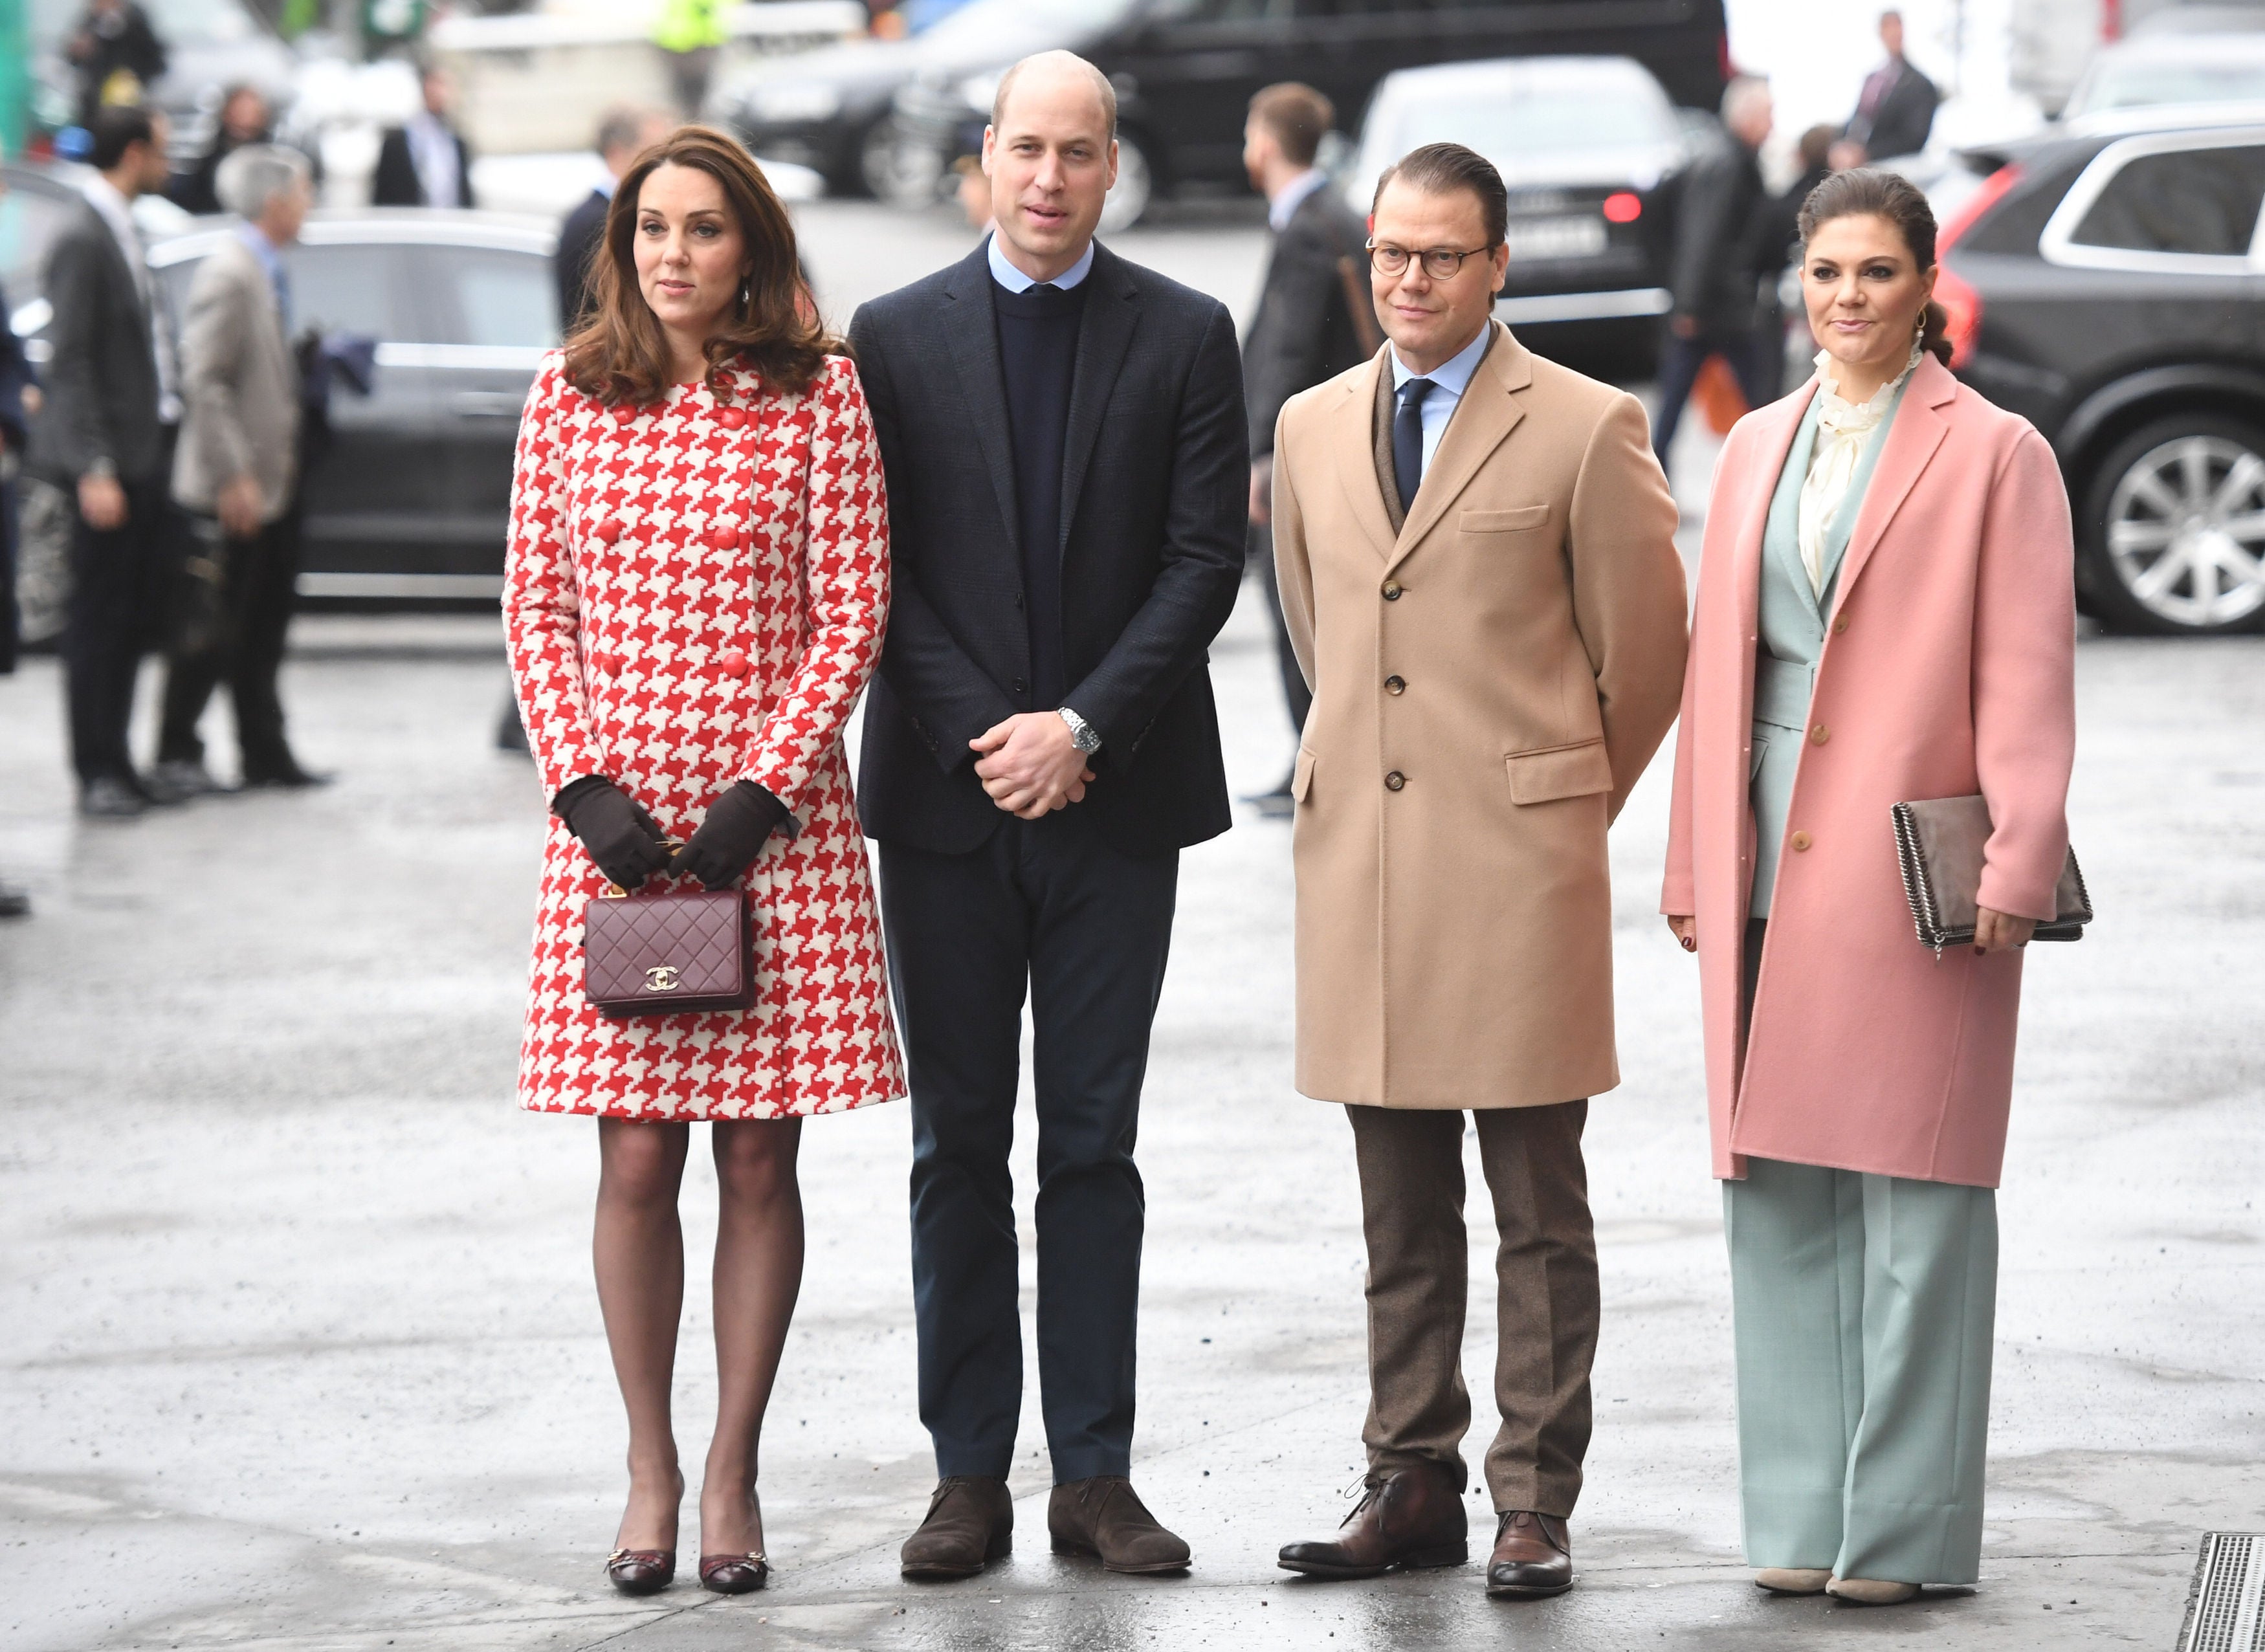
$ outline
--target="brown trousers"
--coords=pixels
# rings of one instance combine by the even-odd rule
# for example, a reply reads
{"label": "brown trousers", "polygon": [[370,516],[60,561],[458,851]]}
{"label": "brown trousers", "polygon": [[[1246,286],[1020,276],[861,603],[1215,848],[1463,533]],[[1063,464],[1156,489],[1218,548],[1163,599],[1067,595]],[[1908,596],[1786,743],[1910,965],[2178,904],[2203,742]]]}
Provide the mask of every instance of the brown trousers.
{"label": "brown trousers", "polygon": [[[1590,1377],[1599,1325],[1600,1290],[1581,1143],[1586,1099],[1554,1105],[1475,1111],[1482,1168],[1493,1200],[1497,1232],[1497,1344],[1494,1382],[1501,1423],[1484,1460],[1485,1475],[1495,1509],[1570,1516],[1578,1495],[1591,1422]],[[1468,1473],[1460,1449],[1473,1416],[1460,1361],[1468,1290],[1462,1112],[1349,1106],[1363,1197],[1372,1401],[1363,1434],[1372,1475],[1424,1459],[1448,1466],[1460,1481]]]}

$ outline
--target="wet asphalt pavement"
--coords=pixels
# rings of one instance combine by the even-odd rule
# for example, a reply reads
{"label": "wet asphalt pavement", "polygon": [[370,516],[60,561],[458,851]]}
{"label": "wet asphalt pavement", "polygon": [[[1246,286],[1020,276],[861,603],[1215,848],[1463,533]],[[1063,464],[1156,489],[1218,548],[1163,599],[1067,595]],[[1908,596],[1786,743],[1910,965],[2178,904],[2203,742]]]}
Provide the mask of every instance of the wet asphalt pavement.
{"label": "wet asphalt pavement", "polygon": [[[2173,1646],[2201,1531],[2265,1525],[2265,641],[2188,644],[2087,637],[2079,651],[2081,746],[2072,822],[2101,919],[2085,943],[2033,955],[2007,1182],[1988,1529],[1982,1585],[1886,1612],[1761,1597],[1738,1562],[1726,1268],[1707,1160],[1692,967],[1652,914],[1664,837],[1665,760],[1654,767],[1613,833],[1623,1087],[1592,1108],[1589,1151],[1606,1293],[1589,1487],[1574,1525],[1581,1586],[1551,1603],[1488,1603],[1475,1566],[1359,1584],[1293,1583],[1271,1565],[1278,1544],[1333,1526],[1358,1472],[1364,1361],[1357,1197],[1342,1117],[1291,1093],[1287,830],[1252,818],[1185,857],[1174,966],[1159,1019],[1140,1155],[1149,1192],[1137,1479],[1198,1557],[1185,1579],[1124,1580],[1046,1553],[1036,1393],[1026,1405],[1017,1554],[972,1583],[907,1587],[892,1565],[933,1478],[913,1401],[902,1104],[813,1122],[804,1137],[809,1273],[767,1437],[762,1485],[776,1581],[759,1596],[614,1597],[598,1572],[618,1513],[623,1437],[586,1264],[595,1132],[509,1104],[542,808],[528,767],[489,742],[505,684],[497,622],[476,617],[304,620],[285,687],[302,755],[343,777],[320,794],[215,799],[120,827],[72,817],[53,661],[0,681],[0,873],[31,884],[38,914],[0,929],[0,1638],[14,1648],[1380,1648]],[[805,212],[812,264],[836,312],[967,244],[951,224],[830,206]],[[1263,615],[1250,591],[1213,655],[1236,789],[1271,785],[1291,752]],[[1255,229],[1199,224],[1125,237],[1123,250],[1245,303],[1257,269]],[[682,1448],[696,1465],[713,1395],[705,1305],[690,1292],[678,1386]],[[1483,1372],[1493,1333],[1479,1220],[1468,1367]],[[696,1160],[684,1202],[696,1259],[712,1228],[713,1183]],[[1708,453],[1679,454],[1679,491],[1702,495]]]}

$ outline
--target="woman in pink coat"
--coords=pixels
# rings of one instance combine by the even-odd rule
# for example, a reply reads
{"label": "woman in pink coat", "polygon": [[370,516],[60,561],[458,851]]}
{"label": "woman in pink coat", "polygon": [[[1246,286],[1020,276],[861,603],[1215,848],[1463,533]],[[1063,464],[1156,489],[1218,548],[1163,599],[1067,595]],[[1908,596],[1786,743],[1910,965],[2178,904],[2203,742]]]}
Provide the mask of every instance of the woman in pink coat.
{"label": "woman in pink coat", "polygon": [[[601,1161],[594,1252],[601,1306],[630,1422],[630,1497],[607,1571],[625,1593],[651,1593],[671,1582],[682,1491],[669,1406],[685,1263],[676,1206],[692,1122],[710,1122],[721,1199],[713,1282],[719,1409],[701,1488],[701,1582],[721,1593],[761,1588],[768,1575],[755,1487],[757,1440],[800,1280],[804,1234],[795,1165],[802,1117],[892,1099],[903,1091],[865,855],[842,750],[842,727],[878,656],[888,601],[886,508],[877,452],[856,369],[831,347],[800,289],[791,222],[758,169],[725,134],[686,127],[642,155],[615,191],[596,269],[595,313],[540,372],[521,425],[504,606],[517,699],[551,809],[520,1077],[521,1104],[536,1111],[596,1116]],[[755,921],[755,1003],[748,1009],[610,1020],[584,995],[580,931],[590,899],[666,871],[717,890],[742,884]]]}
{"label": "woman in pink coat", "polygon": [[[1739,421],[1724,447],[1709,507],[1679,736],[1663,913],[1700,962],[1715,1171],[1723,1181],[1734,1298],[1745,1543],[1761,1587],[1883,1605],[1977,1577],[1996,1266],[1994,1194],[2006,1139],[2024,944],[2050,918],[2068,842],[2064,809],[2073,752],[2072,540],[2064,487],[2050,448],[2024,420],[1995,408],[1948,372],[1931,214],[1919,193],[1893,174],[1858,170],[1819,184],[1802,214],[1803,295],[1821,352],[1810,385]],[[1918,940],[1898,873],[1891,805],[1981,794],[1991,811],[1976,944],[1938,956]]]}

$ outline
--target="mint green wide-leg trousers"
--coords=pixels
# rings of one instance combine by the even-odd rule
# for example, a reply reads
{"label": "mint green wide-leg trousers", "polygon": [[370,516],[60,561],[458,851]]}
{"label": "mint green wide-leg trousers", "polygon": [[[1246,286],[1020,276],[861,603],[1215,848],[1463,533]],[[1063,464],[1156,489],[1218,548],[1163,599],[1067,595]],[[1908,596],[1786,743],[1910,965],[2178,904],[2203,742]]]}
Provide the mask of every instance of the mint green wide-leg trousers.
{"label": "mint green wide-leg trousers", "polygon": [[1978,1577],[1998,1253],[1993,1190],[1752,1158],[1744,1180],[1724,1182],[1726,1231],[1731,1265],[1745,1554],[1752,1568],[1828,1568],[1837,1576],[1927,1584],[1972,1584]]}

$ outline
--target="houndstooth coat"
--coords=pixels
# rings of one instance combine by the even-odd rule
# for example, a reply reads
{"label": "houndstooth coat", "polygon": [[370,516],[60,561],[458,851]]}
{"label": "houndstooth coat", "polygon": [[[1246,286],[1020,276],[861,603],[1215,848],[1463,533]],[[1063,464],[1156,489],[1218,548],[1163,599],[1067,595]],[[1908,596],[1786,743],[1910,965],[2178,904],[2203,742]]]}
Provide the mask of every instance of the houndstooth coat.
{"label": "houndstooth coat", "polygon": [[832,357],[803,397],[768,394],[751,370],[732,369],[721,400],[703,385],[676,386],[656,405],[607,407],[573,389],[554,353],[539,372],[520,427],[503,604],[515,690],[546,797],[583,775],[612,775],[674,839],[688,837],[717,796],[744,777],[783,800],[792,819],[768,842],[746,879],[756,920],[757,1003],[749,1010],[611,1021],[585,1001],[580,943],[584,906],[607,883],[560,820],[548,827],[518,1091],[528,1110],[668,1121],[778,1117],[840,1110],[903,1094],[878,922],[841,739],[845,722],[873,669],[885,628],[889,592],[886,498],[863,397],[852,363]]}

